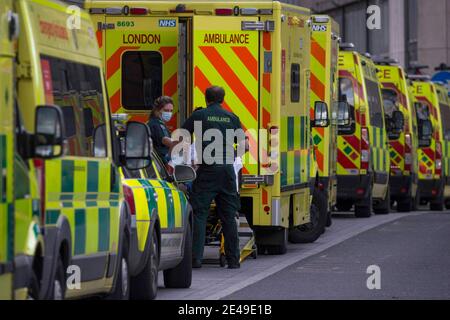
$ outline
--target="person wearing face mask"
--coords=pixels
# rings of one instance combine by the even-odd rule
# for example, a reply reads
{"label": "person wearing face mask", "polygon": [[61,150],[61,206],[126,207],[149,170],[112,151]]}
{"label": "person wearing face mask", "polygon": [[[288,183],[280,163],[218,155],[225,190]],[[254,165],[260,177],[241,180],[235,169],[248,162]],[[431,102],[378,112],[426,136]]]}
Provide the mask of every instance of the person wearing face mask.
{"label": "person wearing face mask", "polygon": [[171,139],[171,135],[169,130],[165,124],[170,121],[172,117],[173,111],[173,101],[170,97],[166,96],[161,96],[155,100],[153,108],[151,112],[149,121],[148,125],[151,131],[151,136],[153,141],[153,145],[155,150],[160,157],[166,165],[170,160],[170,151],[173,146],[177,143]]}

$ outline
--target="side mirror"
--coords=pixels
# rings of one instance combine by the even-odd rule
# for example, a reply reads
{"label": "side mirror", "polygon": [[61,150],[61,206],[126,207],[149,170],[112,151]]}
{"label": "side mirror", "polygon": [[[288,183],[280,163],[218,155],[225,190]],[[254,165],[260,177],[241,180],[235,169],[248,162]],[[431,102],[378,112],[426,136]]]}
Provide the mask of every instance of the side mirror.
{"label": "side mirror", "polygon": [[183,165],[178,165],[174,167],[174,172],[173,176],[175,181],[179,183],[191,182],[192,181],[196,179],[196,172],[191,166]]}
{"label": "side mirror", "polygon": [[339,102],[338,105],[338,125],[341,126],[349,126],[350,124],[350,107],[348,103],[346,102]]}
{"label": "side mirror", "polygon": [[431,140],[433,132],[433,129],[432,124],[430,120],[421,120],[419,124],[419,146],[422,147],[427,147],[431,145]]}
{"label": "side mirror", "polygon": [[138,170],[146,168],[151,165],[151,148],[152,150],[150,130],[147,125],[139,122],[135,122],[131,121],[133,122],[128,122],[126,131],[125,136],[125,159],[126,167],[131,170]]}
{"label": "side mirror", "polygon": [[314,107],[314,111],[315,117],[313,123],[313,127],[317,127],[321,128],[328,127],[330,123],[328,115],[328,109],[327,104],[321,101],[316,101]]}
{"label": "side mirror", "polygon": [[63,132],[65,132],[62,110],[57,106],[52,106],[38,106],[35,112],[35,124],[34,147],[34,156],[45,159],[57,158],[63,154],[64,146],[64,141]]}
{"label": "side mirror", "polygon": [[393,130],[394,130],[399,133],[403,131],[404,127],[404,121],[405,121],[403,113],[401,111],[395,110],[392,115],[393,125]]}
{"label": "side mirror", "polygon": [[106,148],[107,144],[106,125],[103,124],[93,129],[93,152],[95,157],[98,157],[103,158],[107,156],[107,150]]}

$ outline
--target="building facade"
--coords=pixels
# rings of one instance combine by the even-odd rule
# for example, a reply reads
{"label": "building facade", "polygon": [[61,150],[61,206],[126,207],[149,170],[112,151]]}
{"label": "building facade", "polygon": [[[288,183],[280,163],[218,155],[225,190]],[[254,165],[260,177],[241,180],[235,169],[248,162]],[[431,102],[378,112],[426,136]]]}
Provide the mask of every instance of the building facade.
{"label": "building facade", "polygon": [[[286,0],[285,2],[292,3],[311,8],[314,12],[327,14],[331,16],[340,24],[343,41],[348,42],[353,42],[359,52],[368,52],[374,55],[389,56],[398,60],[403,66],[407,67],[414,63],[430,66],[423,72],[434,73],[434,68],[443,63],[450,65],[450,0],[320,0]],[[367,8],[372,5],[379,5],[381,15],[380,19],[381,25],[381,30],[369,30],[366,25],[368,17]]]}

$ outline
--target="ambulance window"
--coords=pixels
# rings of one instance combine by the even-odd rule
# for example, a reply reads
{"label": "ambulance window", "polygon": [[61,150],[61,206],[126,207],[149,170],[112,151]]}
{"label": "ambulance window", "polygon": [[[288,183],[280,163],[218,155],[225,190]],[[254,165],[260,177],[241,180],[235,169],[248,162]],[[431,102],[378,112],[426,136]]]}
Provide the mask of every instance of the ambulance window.
{"label": "ambulance window", "polygon": [[291,102],[299,102],[300,100],[300,65],[298,64],[292,64],[291,67]]}
{"label": "ambulance window", "polygon": [[441,118],[443,129],[444,137],[446,141],[450,141],[450,107],[446,105],[442,104],[440,104]]}
{"label": "ambulance window", "polygon": [[338,135],[349,135],[354,134],[356,128],[355,121],[355,106],[354,89],[352,80],[344,77],[339,77],[339,102],[347,102],[349,106],[350,112],[350,126],[338,126]]}
{"label": "ambulance window", "polygon": [[399,104],[398,97],[397,93],[393,90],[389,89],[382,89],[383,100],[384,104],[384,108],[385,114],[392,118],[393,111],[398,111]]}
{"label": "ambulance window", "polygon": [[124,108],[132,110],[146,110],[150,111],[153,103],[155,99],[162,95],[162,57],[160,53],[155,51],[126,51],[122,57],[122,104]]}
{"label": "ambulance window", "polygon": [[380,128],[384,128],[382,103],[380,99],[380,92],[378,83],[371,80],[365,77],[365,82],[366,86],[368,103],[370,111],[370,121],[373,126]]}
{"label": "ambulance window", "polygon": [[61,107],[65,123],[65,133],[67,141],[67,155],[71,156],[88,157],[106,157],[106,143],[94,146],[93,135],[96,128],[105,124],[105,117],[101,79],[101,72],[100,68],[72,61],[46,56],[41,56],[41,64],[45,87],[47,104],[54,104]]}

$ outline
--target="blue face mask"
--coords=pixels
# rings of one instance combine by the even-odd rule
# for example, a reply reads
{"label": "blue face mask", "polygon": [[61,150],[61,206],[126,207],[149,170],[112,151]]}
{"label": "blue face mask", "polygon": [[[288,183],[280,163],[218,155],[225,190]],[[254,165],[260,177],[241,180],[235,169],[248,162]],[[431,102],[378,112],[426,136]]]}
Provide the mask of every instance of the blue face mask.
{"label": "blue face mask", "polygon": [[170,120],[172,117],[172,112],[162,112],[161,119],[165,122],[171,121]]}

